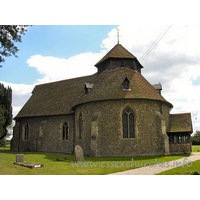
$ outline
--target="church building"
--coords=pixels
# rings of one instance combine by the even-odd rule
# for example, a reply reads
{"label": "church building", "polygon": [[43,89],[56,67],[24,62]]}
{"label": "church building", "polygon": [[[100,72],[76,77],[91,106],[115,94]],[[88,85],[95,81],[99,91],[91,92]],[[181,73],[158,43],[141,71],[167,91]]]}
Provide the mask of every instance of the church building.
{"label": "church building", "polygon": [[16,123],[11,144],[11,151],[53,152],[62,152],[68,154],[73,154],[76,145],[81,145],[85,156],[103,157],[126,156],[158,156],[178,154],[191,153],[191,138],[190,136],[193,131],[190,113],[170,114],[173,105],[161,96],[162,84],[151,85],[143,76],[141,72],[143,67],[134,55],[124,48],[121,44],[117,44],[98,62],[94,65],[97,69],[97,73],[87,76],[38,85],[32,90],[32,95],[20,111],[15,117]]}

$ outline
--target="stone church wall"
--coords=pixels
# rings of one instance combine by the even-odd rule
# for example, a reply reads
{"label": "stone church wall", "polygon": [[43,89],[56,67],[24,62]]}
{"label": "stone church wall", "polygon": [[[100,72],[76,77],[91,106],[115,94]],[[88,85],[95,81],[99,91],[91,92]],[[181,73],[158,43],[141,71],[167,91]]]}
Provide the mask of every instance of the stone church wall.
{"label": "stone church wall", "polygon": [[[83,149],[84,155],[90,155],[90,151],[91,139],[95,141],[95,138],[91,138],[91,121],[98,112],[98,136],[96,139],[96,146],[97,150],[95,156],[135,156],[158,155],[164,155],[164,140],[161,131],[160,121],[156,117],[156,111],[161,111],[161,105],[159,101],[145,100],[138,100],[125,100],[103,101],[84,104],[77,107],[75,113],[75,122],[80,112],[81,112],[83,116],[83,136],[82,140],[76,140],[74,144],[79,144]],[[134,110],[136,119],[136,138],[123,139],[122,134],[122,109],[126,107],[127,104]],[[168,127],[169,121],[169,107],[166,103],[162,103],[162,113]],[[76,139],[78,134],[76,130]]]}
{"label": "stone church wall", "polygon": [[[80,105],[75,108],[75,114],[68,115],[52,116],[41,117],[19,118],[14,129],[14,136],[12,142],[11,149],[14,151],[27,151],[50,152],[61,152],[71,154],[74,152],[74,148],[78,143],[83,149],[84,155],[101,157],[106,156],[141,156],[164,155],[164,140],[161,128],[161,123],[158,117],[156,117],[156,111],[161,112],[167,127],[169,124],[169,105],[158,101],[135,99],[133,100],[114,100],[93,102]],[[135,118],[135,138],[123,138],[122,127],[122,111],[126,106],[130,106],[133,110]],[[78,134],[78,120],[80,112],[82,113],[83,125],[83,132],[82,139],[79,139]],[[68,140],[62,140],[62,126],[67,121],[69,136]],[[27,123],[29,127],[29,133],[28,140],[24,140],[24,130]]]}
{"label": "stone church wall", "polygon": [[[16,151],[27,151],[50,152],[58,152],[69,153],[69,154],[73,153],[74,131],[74,115],[62,115],[58,116],[38,117],[24,118],[20,118],[20,120],[18,120],[14,129],[14,136],[12,140],[11,146],[11,150]],[[69,123],[68,124],[68,130],[69,134],[68,136],[68,140],[63,140],[62,135],[62,127],[65,122]],[[29,131],[28,140],[24,140],[24,128],[28,123]]]}
{"label": "stone church wall", "polygon": [[189,143],[185,143],[187,144],[170,144],[170,151],[171,155],[184,154],[190,154],[191,152],[191,144]]}

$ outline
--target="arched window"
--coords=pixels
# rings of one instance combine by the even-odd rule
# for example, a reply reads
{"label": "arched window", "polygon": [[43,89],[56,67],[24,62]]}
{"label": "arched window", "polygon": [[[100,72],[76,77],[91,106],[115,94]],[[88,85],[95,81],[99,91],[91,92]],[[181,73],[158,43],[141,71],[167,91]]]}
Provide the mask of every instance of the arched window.
{"label": "arched window", "polygon": [[24,140],[28,140],[29,136],[29,127],[27,123],[26,126],[24,128]]}
{"label": "arched window", "polygon": [[123,132],[123,138],[135,138],[135,131],[134,118],[134,114],[132,109],[128,106],[123,110],[122,118]]}
{"label": "arched window", "polygon": [[82,113],[80,113],[79,116],[79,139],[82,139],[83,128],[83,124]]}
{"label": "arched window", "polygon": [[68,125],[66,121],[63,125],[62,129],[63,131],[62,130],[63,136],[63,140],[68,140]]}

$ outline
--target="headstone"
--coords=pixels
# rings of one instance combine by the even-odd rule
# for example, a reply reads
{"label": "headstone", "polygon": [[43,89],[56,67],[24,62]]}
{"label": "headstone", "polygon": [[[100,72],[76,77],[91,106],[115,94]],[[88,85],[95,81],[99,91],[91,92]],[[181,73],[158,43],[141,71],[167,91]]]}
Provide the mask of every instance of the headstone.
{"label": "headstone", "polygon": [[22,154],[16,154],[16,162],[24,162],[24,155]]}
{"label": "headstone", "polygon": [[83,151],[81,147],[82,146],[76,145],[75,148],[75,152],[76,162],[85,162],[84,159]]}

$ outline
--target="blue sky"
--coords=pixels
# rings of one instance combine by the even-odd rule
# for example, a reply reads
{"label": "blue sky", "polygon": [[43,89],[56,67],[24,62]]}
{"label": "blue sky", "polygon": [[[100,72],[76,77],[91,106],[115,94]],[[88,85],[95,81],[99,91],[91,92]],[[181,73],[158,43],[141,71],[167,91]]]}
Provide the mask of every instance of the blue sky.
{"label": "blue sky", "polygon": [[18,58],[13,57],[7,57],[5,63],[3,63],[3,69],[1,67],[0,80],[13,83],[20,84],[20,83],[27,84],[33,84],[35,80],[42,77],[35,68],[28,67],[28,64],[25,62],[33,55],[38,54],[44,56],[51,56],[59,58],[68,58],[74,55],[78,54],[82,52],[90,52],[98,53],[101,49],[100,45],[103,39],[107,37],[108,32],[118,26],[102,25],[73,26],[73,25],[68,26],[54,25],[56,26],[40,25],[35,25],[27,28],[29,29],[23,37],[22,35],[22,43],[15,43],[19,49]]}
{"label": "blue sky", "polygon": [[160,34],[166,31],[170,25],[74,25],[39,25],[35,25],[28,28],[27,34],[22,37],[22,43],[16,44],[19,49],[18,58],[12,57],[6,58],[2,68],[0,68],[0,81],[6,86],[11,86],[13,91],[13,116],[15,116],[30,97],[33,89],[35,85],[77,77],[93,74],[97,71],[94,66],[117,42],[117,26],[120,30],[120,43],[134,55],[135,55],[144,67],[141,74],[152,84],[161,83],[163,88],[162,93],[163,97],[175,106],[170,113],[185,113],[190,112],[192,116],[194,132],[200,129],[200,108],[199,104],[200,78],[200,26],[183,25],[179,26],[173,25],[162,39],[158,43],[152,51],[143,60],[142,58]]}
{"label": "blue sky", "polygon": [[[144,67],[141,74],[152,84],[161,82],[163,87],[162,94],[164,98],[171,102],[174,106],[171,113],[178,113],[191,112],[192,116],[194,132],[200,129],[200,108],[199,104],[200,78],[200,41],[199,37],[200,33],[199,26],[185,26],[185,24],[199,24],[199,1],[195,0],[189,1],[161,1],[155,0],[151,1],[143,0],[138,1],[126,0],[119,2],[112,0],[93,1],[89,0],[81,1],[77,0],[71,1],[37,1],[11,1],[1,1],[1,8],[9,8],[9,17],[8,14],[8,9],[1,9],[1,16],[2,24],[94,24],[124,24],[128,26],[119,25],[121,37],[120,42],[123,46],[136,56]],[[13,115],[15,116],[31,95],[31,92],[36,84],[65,79],[69,77],[77,77],[81,74],[91,74],[95,72],[94,64],[108,51],[116,44],[116,26],[66,26],[62,27],[54,26],[32,26],[22,39],[22,43],[17,45],[20,50],[18,53],[19,58],[6,58],[6,61],[0,69],[0,82],[11,86],[13,90]],[[142,62],[140,59],[152,44],[162,31],[166,29],[168,24],[181,24],[181,27],[174,25],[153,50]],[[58,197],[58,192],[52,188],[51,196]],[[68,66],[72,67],[76,70],[69,72]],[[45,182],[51,189],[51,181]],[[166,24],[163,26],[157,26],[157,24]],[[28,195],[29,190],[25,190],[26,194]],[[118,192],[114,196],[119,197]],[[16,188],[11,189],[17,192]],[[10,187],[6,192],[10,192]],[[78,63],[82,63],[81,67]],[[81,69],[85,69],[80,73]]]}

